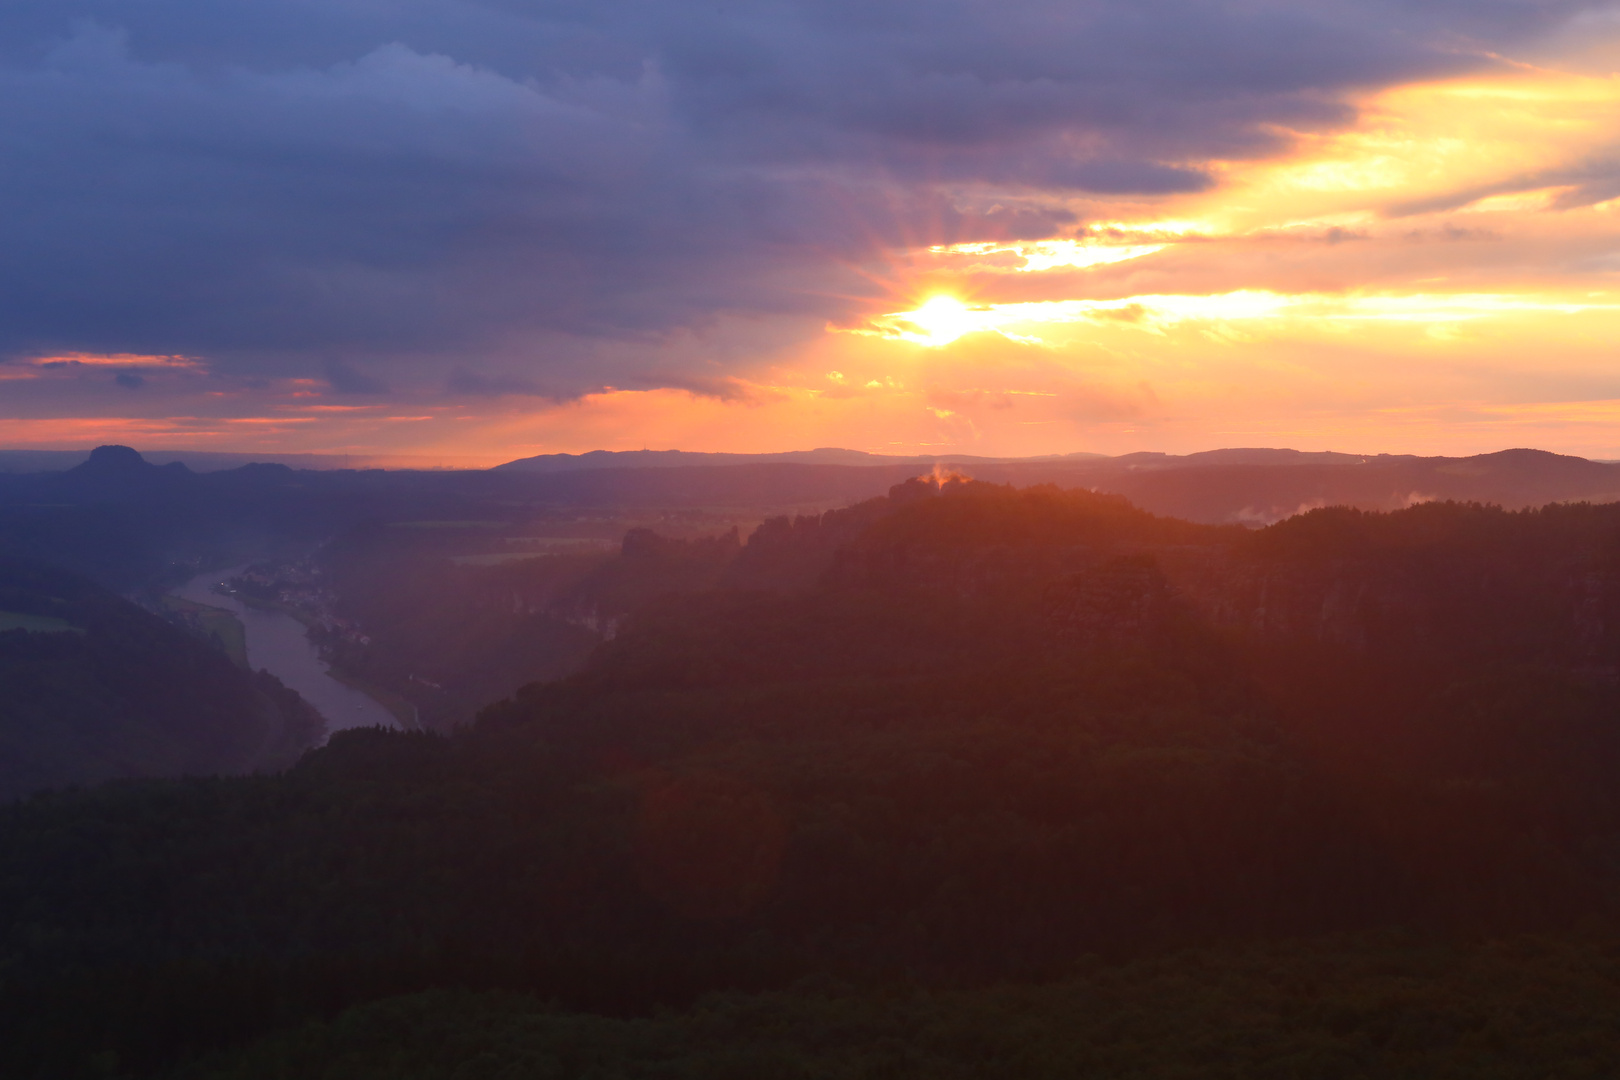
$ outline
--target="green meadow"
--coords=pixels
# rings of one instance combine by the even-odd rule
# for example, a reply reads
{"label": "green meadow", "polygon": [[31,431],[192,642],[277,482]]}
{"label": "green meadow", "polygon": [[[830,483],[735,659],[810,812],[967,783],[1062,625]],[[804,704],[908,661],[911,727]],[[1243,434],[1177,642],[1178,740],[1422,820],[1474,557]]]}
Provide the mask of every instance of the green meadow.
{"label": "green meadow", "polygon": [[165,606],[173,611],[183,612],[195,618],[207,635],[217,639],[221,646],[234,663],[245,669],[250,666],[247,653],[245,629],[237,616],[228,610],[199,603],[169,594],[162,599]]}
{"label": "green meadow", "polygon": [[83,633],[83,629],[63,619],[20,612],[0,611],[0,632],[15,630],[22,630],[39,633],[66,632]]}

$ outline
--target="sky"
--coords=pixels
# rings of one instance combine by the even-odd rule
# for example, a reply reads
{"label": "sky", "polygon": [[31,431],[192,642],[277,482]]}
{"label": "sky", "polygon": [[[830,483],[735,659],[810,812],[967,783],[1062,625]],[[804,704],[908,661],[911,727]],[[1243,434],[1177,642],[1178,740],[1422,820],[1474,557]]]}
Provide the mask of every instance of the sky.
{"label": "sky", "polygon": [[0,445],[408,455],[467,466],[550,452],[653,448],[760,453],[834,445],[877,452],[1004,455],[1271,446],[1367,453],[1467,454],[1520,446],[1620,459],[1620,4],[1537,0],[557,0],[7,0],[0,26]]}

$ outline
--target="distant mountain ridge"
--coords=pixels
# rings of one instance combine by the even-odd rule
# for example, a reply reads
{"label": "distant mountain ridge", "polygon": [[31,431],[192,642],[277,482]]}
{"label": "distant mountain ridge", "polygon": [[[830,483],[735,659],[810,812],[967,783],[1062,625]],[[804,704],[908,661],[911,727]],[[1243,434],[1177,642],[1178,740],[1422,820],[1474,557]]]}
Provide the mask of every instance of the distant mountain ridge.
{"label": "distant mountain ridge", "polygon": [[[1223,466],[1287,466],[1462,462],[1496,458],[1500,455],[1533,455],[1605,465],[1617,463],[1522,448],[1465,457],[1349,453],[1334,451],[1300,451],[1288,448],[1234,447],[1180,454],[1152,451],[1115,455],[1086,452],[1023,456],[955,454],[898,455],[832,447],[769,453],[742,453],[671,450],[594,450],[578,454],[558,453],[515,459],[481,471],[511,473],[556,473],[608,469],[683,468],[746,465],[824,465],[862,467],[909,465],[1062,465],[1115,466],[1133,470]],[[270,464],[311,471],[386,468],[390,471],[418,471],[407,465],[378,466],[380,461],[404,461],[409,455],[359,455],[166,450],[137,451],[118,446],[136,456],[131,459],[158,466],[180,465],[192,472],[220,472],[252,464]],[[107,447],[90,450],[34,450],[0,449],[0,475],[75,471]]]}
{"label": "distant mountain ridge", "polygon": [[519,459],[496,466],[491,471],[532,472],[554,472],[608,468],[671,468],[701,466],[758,464],[873,465],[962,463],[966,464],[1013,463],[1027,461],[1050,462],[1092,460],[1104,460],[1106,456],[1087,452],[1029,457],[999,457],[964,455],[885,455],[850,449],[825,447],[809,450],[757,454],[671,450],[591,451],[580,454],[556,453]]}
{"label": "distant mountain ridge", "polygon": [[[1283,448],[1225,448],[1184,455],[1142,452],[1114,457],[1091,455],[1012,459],[953,457],[892,458],[830,449],[787,455],[709,455],[667,451],[557,455],[515,462],[490,470],[491,475],[518,477],[602,499],[632,502],[654,490],[698,502],[727,503],[768,489],[783,493],[823,486],[822,498],[839,484],[863,496],[929,468],[947,468],[979,480],[1022,487],[1043,484],[1116,493],[1155,513],[1211,523],[1267,524],[1319,506],[1347,505],[1369,510],[1391,510],[1428,501],[1480,502],[1519,508],[1573,501],[1620,502],[1620,465],[1522,447],[1466,457],[1306,452]],[[843,463],[817,462],[812,455],[843,456]]]}
{"label": "distant mountain ridge", "polygon": [[[408,468],[409,455],[383,455],[167,450],[140,450],[142,458],[155,465],[182,464],[194,472],[215,472],[235,469],[247,464],[275,464],[310,470],[366,469],[379,467]],[[87,461],[94,450],[56,450],[0,449],[0,474],[18,474],[67,471]],[[421,461],[425,466],[437,462],[438,458],[422,457]]]}
{"label": "distant mountain ridge", "polygon": [[[517,527],[571,507],[612,515],[701,510],[766,517],[815,513],[871,498],[910,478],[941,468],[985,482],[1021,488],[1042,485],[1119,494],[1149,512],[1212,524],[1265,525],[1317,507],[1339,505],[1389,511],[1430,501],[1478,502],[1516,509],[1562,502],[1620,503],[1620,465],[1524,448],[1462,458],[1300,452],[1286,449],[1232,448],[1187,455],[1140,453],[1117,457],[1077,456],[1001,461],[984,458],[896,458],[831,449],[750,461],[748,455],[711,455],[656,451],[553,457],[550,466],[459,471],[298,469],[263,462],[220,471],[195,471],[183,463],[156,464],[129,447],[102,447],[70,470],[0,474],[0,553],[43,559],[87,575],[114,589],[130,590],[183,574],[186,566],[229,565],[316,543],[365,521],[504,521]],[[830,455],[863,464],[816,462],[815,454]]]}
{"label": "distant mountain ridge", "polygon": [[1300,451],[1288,448],[1241,447],[1216,449],[1180,455],[1153,451],[1142,451],[1116,456],[1087,452],[1026,456],[991,456],[960,454],[914,455],[889,455],[839,448],[824,447],[811,450],[755,454],[672,450],[592,451],[580,454],[557,453],[518,459],[492,467],[491,472],[564,472],[596,469],[665,468],[767,464],[870,466],[903,465],[1035,465],[1068,464],[1146,469],[1227,466],[1282,466],[1384,464],[1475,460],[1507,455],[1537,455],[1580,462],[1589,459],[1524,448],[1458,458],[1404,454],[1360,454],[1331,451]]}

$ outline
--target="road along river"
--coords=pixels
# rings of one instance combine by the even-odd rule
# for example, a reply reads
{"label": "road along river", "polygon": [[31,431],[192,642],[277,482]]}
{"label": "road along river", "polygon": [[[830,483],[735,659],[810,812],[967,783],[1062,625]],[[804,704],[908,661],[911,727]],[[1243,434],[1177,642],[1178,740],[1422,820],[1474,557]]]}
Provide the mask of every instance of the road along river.
{"label": "road along river", "polygon": [[333,678],[313,642],[307,638],[304,625],[282,611],[246,605],[234,597],[214,591],[216,585],[240,573],[243,568],[210,571],[192,578],[173,593],[183,599],[233,612],[244,625],[249,666],[268,670],[317,709],[327,720],[328,732],[357,727],[381,726],[398,729],[401,725],[389,711],[371,697]]}

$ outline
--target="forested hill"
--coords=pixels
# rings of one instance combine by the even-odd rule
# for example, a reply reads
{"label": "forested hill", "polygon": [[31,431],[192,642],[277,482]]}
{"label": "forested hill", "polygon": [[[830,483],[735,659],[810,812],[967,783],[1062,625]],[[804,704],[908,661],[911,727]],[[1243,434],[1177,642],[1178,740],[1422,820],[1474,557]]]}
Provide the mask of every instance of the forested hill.
{"label": "forested hill", "polygon": [[[630,604],[616,634],[575,677],[527,687],[452,736],[345,731],[282,776],[127,785],[33,800],[0,813],[0,1071],[19,1076],[154,1075],[188,1058],[189,1075],[446,1076],[523,1051],[571,1076],[618,1056],[709,1054],[717,1005],[648,1025],[623,1019],[720,991],[798,994],[735,999],[792,1053],[827,1053],[817,1022],[851,1031],[846,1075],[907,1075],[872,1062],[993,1052],[1007,1016],[1037,1043],[1092,1017],[1098,1049],[1177,1028],[1169,1008],[1249,1031],[1305,1032],[1294,1070],[1256,1071],[1273,1032],[1225,1049],[1230,1075],[1435,1075],[1426,1060],[1507,1061],[1503,1040],[1562,999],[1596,1002],[1579,1033],[1500,1075],[1610,1075],[1620,1062],[1603,1017],[1620,1014],[1620,967],[1570,961],[1620,919],[1620,506],[1558,506],[1524,512],[1438,503],[1390,514],[1321,510],[1257,532],[1168,520],[1092,492],[915,482],[865,505],[765,527],[745,544],[686,545],[637,534],[597,585]],[[410,1074],[389,1046],[420,1045],[424,1016],[454,1027],[433,1041],[467,1056]],[[1151,959],[1218,942],[1269,952],[1267,961]],[[1478,953],[1479,940],[1531,932],[1562,937],[1538,950]],[[1355,937],[1398,927],[1397,960],[1365,959]],[[438,986],[523,994],[386,1000]],[[934,1043],[943,1025],[986,1033],[973,1044]],[[334,1026],[275,1034],[373,1001]],[[1192,1042],[1163,1075],[1198,1075]],[[1058,1065],[982,1075],[1075,1075]],[[622,1019],[556,1021],[556,1008]],[[685,592],[651,587],[665,565]],[[692,1075],[760,1075],[737,1063]],[[1028,985],[1013,1004],[988,986]],[[1455,1010],[1430,1016],[1439,985]]]}
{"label": "forested hill", "polygon": [[[583,456],[550,462],[542,471],[297,470],[274,463],[195,473],[179,463],[156,466],[128,447],[103,446],[75,467],[58,472],[0,473],[0,553],[45,559],[124,591],[173,583],[202,565],[221,566],[268,558],[299,558],[326,539],[366,525],[434,520],[484,522],[519,531],[577,525],[582,518],[626,520],[724,512],[739,522],[870,499],[917,472],[918,465],[882,458],[887,464],[833,464],[826,461],[868,461],[817,453],[726,465],[700,455]],[[1260,525],[1326,504],[1385,510],[1425,501],[1474,500],[1521,508],[1563,500],[1620,498],[1620,465],[1530,450],[1512,450],[1460,459],[1233,449],[1183,456],[1144,453],[1106,459],[1081,456],[1028,461],[958,460],[956,465],[980,480],[1023,487],[1041,483],[1118,493],[1157,513],[1202,522]]]}
{"label": "forested hill", "polygon": [[305,702],[270,676],[241,670],[219,649],[81,577],[41,563],[0,556],[0,801],[44,788],[93,783],[113,778],[225,773],[284,768],[323,735],[323,721]]}

